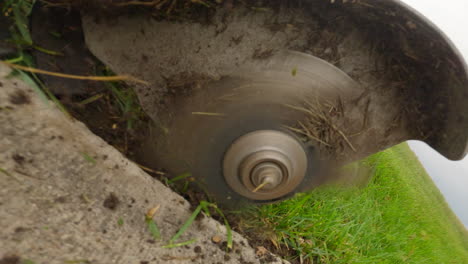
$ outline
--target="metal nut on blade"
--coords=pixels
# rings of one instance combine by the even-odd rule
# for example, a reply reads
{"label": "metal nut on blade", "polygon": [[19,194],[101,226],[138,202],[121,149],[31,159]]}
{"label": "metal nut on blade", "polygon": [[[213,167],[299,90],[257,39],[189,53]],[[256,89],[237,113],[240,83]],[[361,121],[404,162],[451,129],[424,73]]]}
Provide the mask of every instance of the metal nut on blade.
{"label": "metal nut on blade", "polygon": [[223,164],[223,172],[225,180],[232,189],[244,197],[255,200],[272,200],[280,198],[293,191],[301,182],[305,175],[307,168],[307,156],[301,144],[293,137],[283,132],[274,130],[259,130],[242,136],[233,143],[225,154]]}
{"label": "metal nut on blade", "polygon": [[[252,171],[250,178],[253,184],[256,188],[254,189],[263,190],[271,190],[275,188],[280,185],[282,181],[288,175],[284,175],[283,171],[280,166],[279,166],[273,162],[263,162],[256,166]],[[263,186],[260,188],[258,187]]]}
{"label": "metal nut on blade", "polygon": [[[239,166],[239,173],[238,177],[246,189],[251,191],[255,190],[261,183],[261,176],[259,174],[263,169],[268,168],[272,169],[276,166],[278,169],[278,176],[281,177],[281,181],[277,186],[287,180],[289,174],[292,169],[292,165],[290,159],[282,153],[276,150],[261,150],[257,151],[252,148],[253,154],[246,156],[242,161]],[[264,175],[265,172],[261,173]],[[258,171],[259,168],[261,171]]]}

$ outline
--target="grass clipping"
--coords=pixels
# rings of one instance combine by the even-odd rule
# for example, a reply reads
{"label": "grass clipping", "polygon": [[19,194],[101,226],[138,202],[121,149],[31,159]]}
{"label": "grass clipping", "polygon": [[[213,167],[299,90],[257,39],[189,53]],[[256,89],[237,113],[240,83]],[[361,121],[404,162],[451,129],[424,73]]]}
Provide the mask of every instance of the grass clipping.
{"label": "grass clipping", "polygon": [[339,154],[344,152],[349,147],[353,152],[357,151],[345,132],[340,127],[337,121],[343,117],[344,109],[342,99],[338,98],[335,103],[327,100],[319,99],[316,95],[315,100],[306,100],[300,105],[285,105],[290,109],[301,112],[307,117],[301,121],[298,121],[296,127],[288,126],[284,126],[288,129],[304,137],[306,142],[315,142],[320,147],[321,151],[332,154]]}
{"label": "grass clipping", "polygon": [[97,81],[109,82],[112,81],[129,81],[145,85],[149,85],[149,83],[145,81],[136,78],[129,75],[107,76],[84,76],[68,74],[61,73],[48,71],[35,68],[16,64],[11,63],[7,61],[0,61],[1,62],[12,68],[32,73],[41,74],[58,77],[70,79]]}

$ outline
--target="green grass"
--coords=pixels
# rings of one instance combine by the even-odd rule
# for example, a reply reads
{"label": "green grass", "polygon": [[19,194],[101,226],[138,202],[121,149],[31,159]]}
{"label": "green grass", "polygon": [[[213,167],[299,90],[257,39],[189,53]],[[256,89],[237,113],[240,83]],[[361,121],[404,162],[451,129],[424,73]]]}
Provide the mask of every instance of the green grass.
{"label": "green grass", "polygon": [[301,260],[305,263],[458,263],[468,263],[468,232],[448,207],[444,199],[415,156],[406,144],[402,144],[370,157],[363,162],[372,167],[374,175],[368,186],[363,188],[323,187],[310,193],[298,195],[293,199],[277,204],[267,205],[251,210],[244,221],[249,224],[243,228],[252,228],[281,248],[297,262]]}
{"label": "green grass", "polygon": [[201,201],[197,207],[186,222],[182,226],[174,236],[170,240],[168,245],[164,246],[166,248],[170,248],[182,246],[186,245],[187,243],[191,244],[197,240],[195,239],[180,243],[174,243],[192,224],[196,219],[201,212],[203,212],[209,217],[211,216],[210,209],[217,213],[220,218],[222,218],[226,229],[227,243],[226,247],[230,250],[233,246],[232,231],[227,219],[224,214],[217,206],[218,205],[205,201]]}
{"label": "green grass", "polygon": [[[112,95],[113,99],[111,100],[115,106],[119,109],[121,113],[121,119],[125,120],[127,125],[127,129],[133,129],[138,126],[141,122],[145,115],[143,109],[139,103],[137,95],[134,90],[130,87],[120,82],[105,82],[105,85]],[[116,76],[108,67],[101,65],[97,70],[97,75],[102,76]]]}
{"label": "green grass", "polygon": [[[52,55],[58,55],[57,53],[38,46],[33,43],[29,28],[29,18],[32,12],[36,0],[7,0],[0,3],[0,10],[2,15],[10,18],[13,23],[9,27],[9,31],[12,39],[6,40],[16,47],[16,54],[11,55],[13,58],[7,58],[5,61],[10,63],[17,64],[21,66],[34,67],[34,60],[29,51],[33,49]],[[44,101],[46,104],[48,99],[52,101],[67,117],[71,117],[71,116],[63,105],[55,96],[44,84],[35,73],[28,73],[20,70],[16,70],[12,73],[21,79],[33,88]]]}

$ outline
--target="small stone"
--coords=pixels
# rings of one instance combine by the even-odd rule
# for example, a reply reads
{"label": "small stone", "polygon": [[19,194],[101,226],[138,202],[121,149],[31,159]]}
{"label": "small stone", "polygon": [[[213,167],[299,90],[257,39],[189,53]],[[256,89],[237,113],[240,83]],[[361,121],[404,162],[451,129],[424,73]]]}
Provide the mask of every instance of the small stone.
{"label": "small stone", "polygon": [[268,253],[268,251],[265,247],[261,246],[257,246],[259,247],[256,247],[256,255],[259,257],[261,257]]}
{"label": "small stone", "polygon": [[216,235],[212,237],[212,242],[218,244],[222,241],[222,238],[220,236]]}
{"label": "small stone", "polygon": [[158,206],[152,208],[149,210],[148,211],[146,215],[146,219],[153,219],[154,216],[159,209],[160,207],[160,205],[156,205]]}

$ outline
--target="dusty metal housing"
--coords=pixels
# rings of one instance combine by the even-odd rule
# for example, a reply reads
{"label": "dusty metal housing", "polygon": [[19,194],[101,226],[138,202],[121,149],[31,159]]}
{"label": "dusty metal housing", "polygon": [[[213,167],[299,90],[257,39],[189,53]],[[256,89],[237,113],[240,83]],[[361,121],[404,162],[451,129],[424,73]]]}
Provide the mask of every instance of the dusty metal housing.
{"label": "dusty metal housing", "polygon": [[453,160],[462,159],[468,152],[468,67],[462,55],[442,31],[429,20],[411,7],[398,0],[380,1],[362,0],[357,4],[347,3],[340,4],[340,8],[366,23],[375,24],[374,37],[390,34],[393,41],[387,44],[396,46],[383,49],[392,52],[391,56],[397,56],[400,61],[405,64],[415,80],[410,83],[415,86],[407,87],[408,91],[402,93],[406,100],[419,105],[417,115],[406,113],[411,123],[407,128],[411,133],[411,138],[424,141],[447,158]]}

